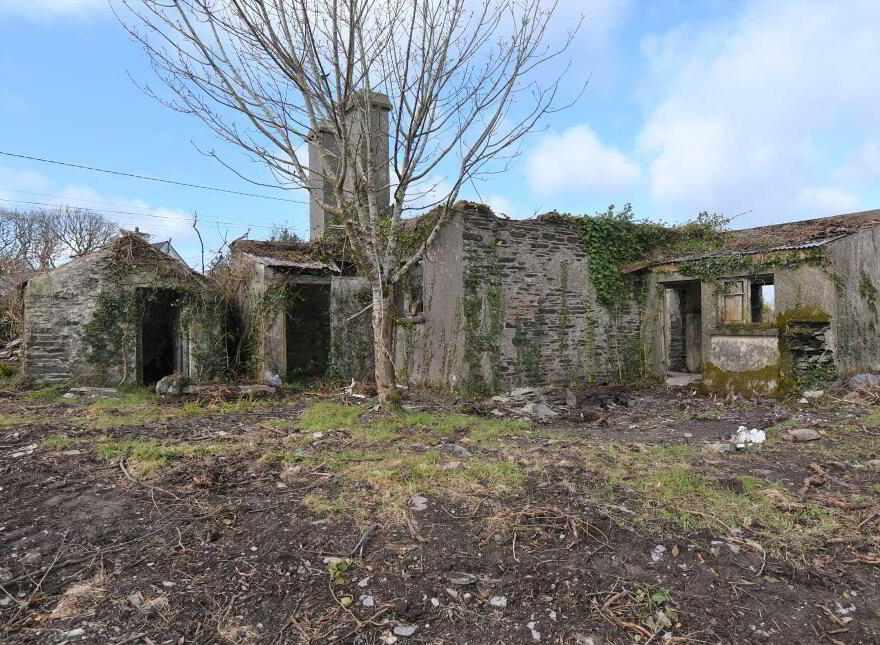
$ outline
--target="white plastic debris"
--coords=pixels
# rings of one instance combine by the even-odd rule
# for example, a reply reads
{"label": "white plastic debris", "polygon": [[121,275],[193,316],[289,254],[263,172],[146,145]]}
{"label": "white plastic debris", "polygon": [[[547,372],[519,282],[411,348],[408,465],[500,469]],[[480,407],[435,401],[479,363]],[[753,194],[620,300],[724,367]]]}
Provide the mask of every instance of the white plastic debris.
{"label": "white plastic debris", "polygon": [[746,426],[739,426],[737,432],[734,436],[733,442],[735,443],[737,448],[741,449],[751,444],[760,444],[766,441],[766,432],[756,429],[749,430]]}

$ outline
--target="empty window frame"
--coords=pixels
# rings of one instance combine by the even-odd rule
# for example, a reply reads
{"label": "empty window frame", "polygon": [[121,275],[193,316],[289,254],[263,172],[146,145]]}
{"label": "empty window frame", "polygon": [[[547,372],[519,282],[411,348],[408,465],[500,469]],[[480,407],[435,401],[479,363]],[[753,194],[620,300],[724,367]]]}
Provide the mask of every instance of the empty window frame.
{"label": "empty window frame", "polygon": [[772,275],[758,278],[752,280],[750,286],[750,298],[751,322],[756,323],[770,323],[775,322],[775,288]]}
{"label": "empty window frame", "polygon": [[775,321],[775,292],[773,276],[761,276],[751,279],[739,278],[724,281],[719,295],[719,323],[724,324],[751,323],[766,323]]}

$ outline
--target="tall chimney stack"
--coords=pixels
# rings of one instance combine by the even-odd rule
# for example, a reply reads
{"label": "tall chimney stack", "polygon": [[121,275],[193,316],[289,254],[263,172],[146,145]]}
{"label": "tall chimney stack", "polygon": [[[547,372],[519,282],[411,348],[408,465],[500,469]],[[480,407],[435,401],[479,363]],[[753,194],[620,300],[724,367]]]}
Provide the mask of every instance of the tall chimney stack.
{"label": "tall chimney stack", "polygon": [[[324,170],[319,145],[327,152],[328,164],[333,164],[333,159],[338,153],[338,147],[331,127],[323,127],[309,140],[309,175],[310,197],[309,209],[310,229],[310,240],[316,240],[322,237],[330,217],[318,204],[319,199],[325,203],[335,205],[336,201],[333,191],[332,180]],[[370,115],[371,159],[369,165],[372,171],[372,183],[377,203],[382,208],[390,205],[389,128],[389,114],[391,107],[387,95],[373,91],[370,95]],[[351,139],[356,142],[362,134],[366,114],[362,105],[356,104],[347,111]],[[353,178],[348,174],[344,188],[346,193],[353,191]]]}

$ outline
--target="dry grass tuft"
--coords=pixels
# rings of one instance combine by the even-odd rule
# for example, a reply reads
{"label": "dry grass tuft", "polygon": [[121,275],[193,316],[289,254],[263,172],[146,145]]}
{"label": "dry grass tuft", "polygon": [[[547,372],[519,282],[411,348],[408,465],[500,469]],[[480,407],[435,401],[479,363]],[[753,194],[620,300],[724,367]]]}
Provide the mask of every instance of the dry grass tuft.
{"label": "dry grass tuft", "polygon": [[71,586],[63,593],[56,607],[50,614],[50,619],[57,619],[89,616],[93,615],[96,607],[107,593],[106,586],[110,578],[102,572],[91,579]]}

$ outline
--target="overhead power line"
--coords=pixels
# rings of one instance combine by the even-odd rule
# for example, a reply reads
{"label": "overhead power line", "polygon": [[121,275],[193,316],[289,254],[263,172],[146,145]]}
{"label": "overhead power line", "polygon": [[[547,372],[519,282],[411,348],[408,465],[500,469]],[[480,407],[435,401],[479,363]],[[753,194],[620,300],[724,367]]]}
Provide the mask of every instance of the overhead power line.
{"label": "overhead power line", "polygon": [[[97,212],[106,214],[121,215],[128,215],[166,220],[186,222],[192,222],[191,218],[161,215],[139,212],[102,209],[89,209]],[[200,223],[220,224],[245,228],[252,228],[273,229],[273,226],[255,224],[249,223],[206,219],[198,218]],[[42,206],[57,207],[57,203],[10,199],[6,198],[0,198],[0,201],[10,203]],[[291,227],[296,230],[306,230],[306,227]]]}
{"label": "overhead power line", "polygon": [[[158,209],[146,206],[138,206],[134,204],[87,199],[32,191],[27,191],[4,187],[0,187],[0,192],[9,192],[27,195],[33,195],[52,198],[68,202],[84,202],[90,204],[100,204],[145,210],[154,212]],[[132,213],[128,211],[112,211],[89,206],[88,209],[98,212],[141,215],[149,217],[187,221],[193,218],[156,215],[150,215],[146,213]],[[253,224],[247,222],[227,220],[223,221],[204,219],[200,218],[199,221],[204,222],[257,227],[262,228],[274,228],[271,226],[265,226]],[[33,205],[52,206],[57,206],[58,204],[33,201],[2,199],[2,201]],[[300,230],[308,230],[308,226],[288,226],[288,228]]]}
{"label": "overhead power line", "polygon": [[132,178],[212,191],[270,200],[301,204],[307,204],[307,201],[263,195],[208,186],[175,180],[152,177],[123,171],[99,168],[82,164],[54,160],[4,151],[0,151],[0,155],[81,169]]}

